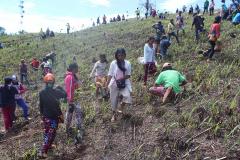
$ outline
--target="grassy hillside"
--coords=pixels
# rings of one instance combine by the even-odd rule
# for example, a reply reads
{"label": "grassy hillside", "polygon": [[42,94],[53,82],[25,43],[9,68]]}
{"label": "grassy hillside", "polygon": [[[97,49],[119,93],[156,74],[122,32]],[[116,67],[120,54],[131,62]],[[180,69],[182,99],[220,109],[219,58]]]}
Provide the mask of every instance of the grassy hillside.
{"label": "grassy hillside", "polygon": [[[132,20],[125,22],[104,25],[73,33],[69,35],[59,34],[55,37],[43,41],[36,38],[28,38],[34,35],[5,37],[4,41],[16,41],[4,49],[0,50],[0,78],[15,73],[21,57],[30,61],[32,57],[42,58],[44,54],[54,49],[57,54],[57,64],[54,71],[57,76],[57,83],[62,84],[66,67],[75,55],[80,66],[80,77],[85,81],[78,93],[79,100],[84,108],[85,116],[84,124],[86,129],[85,144],[78,148],[74,147],[72,140],[66,137],[63,124],[59,127],[58,134],[56,138],[57,148],[50,154],[49,159],[153,159],[214,159],[226,157],[226,159],[238,159],[240,155],[240,134],[239,129],[240,115],[238,111],[240,91],[240,55],[239,57],[240,47],[239,29],[232,26],[227,22],[223,22],[221,40],[223,44],[223,52],[214,54],[214,61],[208,62],[197,54],[199,50],[208,48],[207,38],[203,35],[198,46],[194,41],[194,30],[191,30],[192,17],[187,17],[186,35],[180,37],[181,44],[177,45],[174,39],[169,51],[171,58],[167,61],[173,63],[174,68],[185,74],[190,83],[186,86],[186,91],[179,103],[162,105],[158,99],[149,95],[138,80],[143,73],[143,66],[137,63],[137,57],[142,56],[144,44],[149,36],[156,33],[150,26],[158,20],[152,19],[140,21]],[[132,64],[132,77],[134,102],[130,110],[132,114],[128,117],[119,116],[116,123],[110,123],[111,109],[108,103],[97,104],[94,99],[94,88],[88,76],[93,65],[91,59],[103,53],[107,55],[110,62],[113,58],[117,47],[124,47],[127,52],[127,58]],[[8,159],[31,158],[42,143],[42,131],[38,111],[37,94],[42,86],[40,78],[37,78],[38,84],[38,90],[30,89],[26,97],[30,103],[33,120],[28,124],[24,123],[21,118],[17,121],[15,132],[5,137],[0,137],[0,156]],[[206,17],[206,29],[208,29],[214,17]],[[236,33],[237,38],[230,38],[229,33]],[[96,109],[100,104],[100,111],[96,114]],[[159,61],[159,68],[165,62]],[[150,79],[149,86],[153,83],[154,79]],[[165,28],[169,20],[164,20]],[[63,110],[66,110],[66,105],[62,105]],[[33,74],[30,79],[35,80]]]}

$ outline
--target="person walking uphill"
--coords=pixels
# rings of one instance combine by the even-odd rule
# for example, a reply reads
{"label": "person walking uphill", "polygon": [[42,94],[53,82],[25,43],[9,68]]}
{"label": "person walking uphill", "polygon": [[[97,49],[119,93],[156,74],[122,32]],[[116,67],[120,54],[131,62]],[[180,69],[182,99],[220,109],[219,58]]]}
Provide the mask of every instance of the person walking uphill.
{"label": "person walking uphill", "polygon": [[204,8],[203,15],[206,13],[204,12],[208,13],[209,4],[209,0],[206,0],[204,3]]}
{"label": "person walking uphill", "polygon": [[170,40],[172,35],[173,36],[175,37],[178,44],[180,43],[178,37],[178,36],[175,31],[176,29],[176,25],[175,27],[174,21],[175,20],[171,19],[169,24],[168,25],[168,33],[167,31],[168,35],[169,40]]}
{"label": "person walking uphill", "polygon": [[63,123],[64,121],[63,115],[60,106],[60,99],[66,99],[67,96],[65,91],[59,86],[55,88],[54,89],[55,78],[53,74],[49,73],[44,77],[44,81],[46,85],[44,89],[39,93],[39,99],[40,113],[42,117],[43,126],[44,126],[43,140],[43,144],[40,153],[40,157],[42,158],[46,158],[47,156],[48,151],[52,146],[52,144],[56,136],[56,133],[59,123]]}
{"label": "person walking uphill", "polygon": [[21,63],[19,66],[20,81],[23,85],[24,84],[23,81],[25,80],[27,85],[29,85],[28,76],[28,70],[27,63],[26,65],[24,58],[23,60],[22,58]]}
{"label": "person walking uphill", "polygon": [[106,55],[104,54],[102,54],[99,56],[100,60],[95,63],[91,73],[90,76],[91,77],[95,77],[96,89],[96,98],[100,97],[99,96],[99,92],[102,87],[104,89],[101,91],[105,93],[102,93],[103,99],[105,95],[106,97],[106,94],[107,90],[106,92],[107,87],[106,85],[107,79],[107,75],[106,71],[108,63],[107,58],[106,60]]}
{"label": "person walking uphill", "polygon": [[187,82],[185,78],[182,74],[175,70],[173,70],[172,65],[169,63],[165,63],[162,68],[162,71],[158,77],[155,83],[155,86],[150,88],[149,91],[150,93],[158,96],[162,98],[162,102],[166,104],[167,100],[171,100],[175,98],[177,94],[178,94],[182,91],[181,90],[180,86],[182,86],[186,84]]}
{"label": "person walking uphill", "polygon": [[214,0],[211,0],[211,2],[209,8],[210,16],[213,15],[214,15],[214,9],[215,5]]}
{"label": "person walking uphill", "polygon": [[204,53],[204,57],[208,57],[208,61],[211,60],[214,54],[215,44],[216,46],[216,41],[219,39],[220,35],[220,28],[221,18],[222,17],[218,16],[216,17],[215,18],[214,22],[211,26],[209,34],[209,42],[211,46],[211,47],[208,51]]}
{"label": "person walking uphill", "polygon": [[195,14],[192,16],[194,16],[192,25],[192,29],[194,25],[195,27],[195,37],[197,44],[199,40],[200,38],[200,34],[199,36],[200,32],[202,32],[204,28],[204,18],[203,18],[199,15],[197,13],[193,13]]}
{"label": "person walking uphill", "polygon": [[108,74],[108,79],[107,83],[108,87],[110,90],[110,98],[112,110],[113,114],[112,115],[111,121],[114,122],[116,119],[116,112],[117,110],[119,97],[122,96],[121,108],[122,110],[118,112],[126,113],[125,112],[125,108],[124,108],[126,104],[131,104],[132,102],[131,94],[132,90],[132,88],[131,83],[129,79],[131,75],[131,65],[129,61],[125,60],[126,56],[126,52],[122,47],[115,52],[115,60],[111,62],[110,67]]}
{"label": "person walking uphill", "polygon": [[68,109],[66,116],[66,132],[69,134],[71,134],[71,128],[70,128],[73,115],[74,111],[75,113],[77,125],[77,129],[80,130],[82,129],[82,112],[80,106],[81,105],[77,103],[74,97],[75,95],[75,90],[79,88],[80,83],[76,74],[78,73],[78,67],[77,63],[73,63],[69,65],[68,70],[66,74],[64,82],[65,84],[65,88],[67,95],[67,100],[69,108]]}
{"label": "person walking uphill", "polygon": [[10,77],[5,77],[4,80],[4,86],[1,86],[0,89],[0,107],[2,111],[4,124],[5,128],[5,132],[7,133],[11,128],[13,124],[13,117],[12,117],[14,110],[15,104],[16,106],[15,99],[15,95],[18,94],[18,90],[11,84],[12,82],[12,78]]}
{"label": "person walking uphill", "polygon": [[148,85],[147,84],[148,75],[151,74],[155,74],[157,70],[155,63],[155,56],[156,52],[154,46],[153,48],[154,39],[155,41],[154,37],[149,37],[148,41],[147,42],[144,47],[144,86]]}
{"label": "person walking uphill", "polygon": [[[29,118],[29,108],[22,96],[22,93],[23,95],[26,91],[26,88],[19,82],[18,81],[17,77],[18,76],[14,75],[12,77],[12,85],[17,89],[19,94],[17,94],[16,93],[15,98],[17,105],[21,107],[23,111],[23,115],[25,119],[25,120],[29,120],[32,118]],[[16,106],[14,109],[14,114],[13,112],[14,118],[16,118],[15,113]]]}

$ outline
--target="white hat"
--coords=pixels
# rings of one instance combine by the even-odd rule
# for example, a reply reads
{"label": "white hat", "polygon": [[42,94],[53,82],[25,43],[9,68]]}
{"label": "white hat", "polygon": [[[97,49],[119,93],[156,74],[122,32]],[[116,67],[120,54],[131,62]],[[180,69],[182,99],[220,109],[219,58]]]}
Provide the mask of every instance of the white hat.
{"label": "white hat", "polygon": [[12,80],[15,81],[17,80],[17,76],[16,75],[12,75]]}
{"label": "white hat", "polygon": [[163,68],[167,67],[172,66],[171,63],[164,63],[162,67]]}

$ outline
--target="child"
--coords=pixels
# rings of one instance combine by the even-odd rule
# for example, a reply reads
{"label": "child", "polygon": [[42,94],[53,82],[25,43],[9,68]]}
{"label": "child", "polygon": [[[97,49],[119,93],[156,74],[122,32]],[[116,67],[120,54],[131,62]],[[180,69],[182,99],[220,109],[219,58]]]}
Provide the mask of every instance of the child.
{"label": "child", "polygon": [[96,89],[96,95],[97,99],[99,95],[99,91],[102,87],[103,88],[106,94],[106,89],[107,85],[106,87],[107,74],[106,70],[107,66],[108,63],[106,59],[106,55],[104,54],[102,54],[99,56],[100,60],[96,62],[94,66],[90,75],[90,77],[95,77]]}
{"label": "child", "polygon": [[64,90],[60,87],[55,88],[57,89],[52,88],[54,87],[55,79],[53,74],[49,73],[44,77],[44,81],[46,85],[44,89],[40,92],[39,96],[40,104],[40,112],[44,126],[44,142],[40,153],[40,157],[46,158],[48,150],[50,149],[54,140],[56,136],[56,132],[59,123],[63,123],[63,115],[60,106],[60,102],[58,101],[62,98],[66,98],[66,94]]}

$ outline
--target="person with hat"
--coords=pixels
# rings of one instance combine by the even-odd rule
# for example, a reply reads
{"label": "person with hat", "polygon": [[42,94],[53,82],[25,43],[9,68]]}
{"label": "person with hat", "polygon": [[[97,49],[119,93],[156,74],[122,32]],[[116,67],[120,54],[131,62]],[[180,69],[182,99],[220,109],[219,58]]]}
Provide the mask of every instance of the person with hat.
{"label": "person with hat", "polygon": [[12,78],[10,77],[5,77],[4,80],[4,85],[2,86],[0,86],[0,107],[2,111],[4,124],[5,128],[5,132],[7,133],[11,128],[13,124],[13,117],[14,107],[16,104],[15,99],[15,95],[18,94],[18,90],[13,86],[12,85]]}
{"label": "person with hat", "polygon": [[24,80],[27,82],[25,83],[29,85],[28,76],[27,78],[28,74],[28,69],[27,64],[26,64],[24,59],[21,59],[21,64],[19,66],[19,71],[20,79],[20,83],[21,81],[22,85]]}
{"label": "person with hat", "polygon": [[162,66],[162,71],[155,82],[155,85],[149,89],[149,92],[154,95],[156,95],[162,98],[162,102],[165,103],[166,103],[168,99],[171,99],[181,92],[181,86],[185,85],[187,82],[185,77],[179,72],[173,69],[171,64],[169,63],[164,63],[163,68]]}
{"label": "person with hat", "polygon": [[[125,114],[125,105],[127,104],[131,104],[132,102],[131,94],[132,92],[132,88],[130,79],[131,75],[131,65],[129,61],[125,60],[126,56],[126,52],[124,48],[120,48],[116,50],[115,55],[115,60],[111,62],[108,74],[108,78],[107,85],[110,91],[110,98],[112,110],[112,116],[111,120],[113,123],[116,119],[116,113],[117,111],[121,113]],[[118,110],[118,107],[119,97],[123,97],[121,99],[121,103],[120,110]]]}
{"label": "person with hat", "polygon": [[161,21],[159,21],[159,22],[155,24],[152,26],[156,31],[156,35],[159,40],[160,40],[163,34],[165,34],[165,30],[163,26]]}
{"label": "person with hat", "polygon": [[208,51],[204,52],[203,56],[206,57],[208,57],[208,60],[207,61],[211,60],[215,52],[214,53],[215,49],[216,42],[220,37],[220,30],[221,26],[220,25],[221,21],[221,17],[219,16],[218,16],[216,17],[215,18],[214,22],[211,26],[210,31],[208,36],[209,38],[209,43],[211,46],[211,47]]}
{"label": "person with hat", "polygon": [[[16,75],[13,75],[12,78],[12,85],[18,90],[18,94],[15,95],[15,98],[17,105],[21,107],[23,111],[23,115],[25,119],[25,120],[29,120],[32,118],[29,118],[29,108],[22,96],[22,93],[23,95],[26,91],[26,88],[19,82]],[[15,115],[15,111],[16,107],[15,107],[13,115],[14,115],[14,119],[16,117]]]}
{"label": "person with hat", "polygon": [[55,82],[55,78],[53,74],[49,73],[44,77],[45,88],[39,93],[39,99],[40,113],[42,117],[42,122],[44,127],[43,140],[43,144],[40,153],[40,157],[42,157],[46,158],[47,156],[48,151],[52,146],[52,144],[56,136],[56,132],[59,124],[64,122],[63,115],[60,106],[60,99],[66,99],[67,96],[66,93],[62,87],[58,86],[55,89],[54,86]]}

